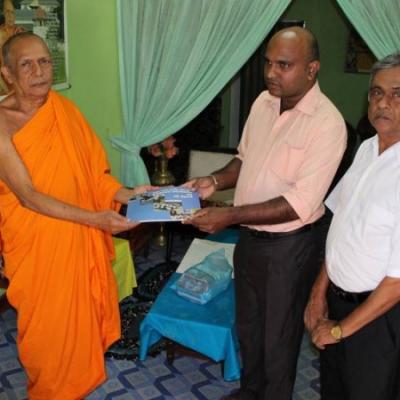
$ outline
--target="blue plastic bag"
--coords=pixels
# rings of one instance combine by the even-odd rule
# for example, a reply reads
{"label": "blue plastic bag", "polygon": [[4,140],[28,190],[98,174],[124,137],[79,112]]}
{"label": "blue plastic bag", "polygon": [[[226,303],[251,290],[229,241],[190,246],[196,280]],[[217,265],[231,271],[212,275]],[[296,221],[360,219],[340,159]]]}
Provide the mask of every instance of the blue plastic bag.
{"label": "blue plastic bag", "polygon": [[205,304],[227,288],[230,282],[232,274],[232,267],[226,259],[224,249],[220,249],[204,257],[203,261],[186,270],[178,280],[173,288],[179,295],[193,302],[200,304]]}

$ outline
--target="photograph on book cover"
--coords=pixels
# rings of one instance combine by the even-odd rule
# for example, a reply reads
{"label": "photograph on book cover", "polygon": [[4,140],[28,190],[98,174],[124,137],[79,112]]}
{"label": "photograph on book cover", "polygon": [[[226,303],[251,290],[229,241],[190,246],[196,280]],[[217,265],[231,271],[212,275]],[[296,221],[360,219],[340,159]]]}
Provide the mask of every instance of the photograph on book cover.
{"label": "photograph on book cover", "polygon": [[[53,64],[53,88],[57,90],[69,87],[67,79],[67,51],[65,11],[66,5],[64,0],[2,0],[0,11],[0,50],[5,41],[10,37],[18,33],[27,31],[35,33],[43,39],[48,46],[52,56]],[[0,96],[6,95],[9,90],[5,82],[0,78]]]}
{"label": "photograph on book cover", "polygon": [[200,202],[198,193],[182,187],[166,187],[158,190],[146,192],[138,195],[129,200],[126,215],[129,220],[143,222],[158,222],[179,221],[191,216],[194,212],[200,208]]}

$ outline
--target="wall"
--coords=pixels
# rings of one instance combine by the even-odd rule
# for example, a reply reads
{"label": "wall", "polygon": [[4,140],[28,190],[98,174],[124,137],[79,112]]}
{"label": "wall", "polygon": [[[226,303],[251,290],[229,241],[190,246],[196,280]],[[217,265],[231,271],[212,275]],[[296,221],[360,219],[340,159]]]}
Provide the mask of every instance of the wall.
{"label": "wall", "polygon": [[122,120],[119,85],[116,12],[116,0],[65,0],[67,4],[67,23],[69,52],[68,56],[70,89],[61,92],[77,104],[95,130],[105,146],[112,168],[113,175],[118,176],[120,169],[120,157],[119,152],[112,148],[109,139],[111,135],[120,134],[122,129]]}
{"label": "wall", "polygon": [[357,74],[344,72],[345,59],[348,35],[351,25],[335,0],[294,0],[290,5],[282,17],[284,19],[304,19],[307,27],[317,36],[320,45],[321,59],[321,70],[319,76],[320,85],[325,94],[333,101],[342,113],[345,119],[355,127],[358,121],[365,112],[367,104],[366,100],[369,78],[367,74]]}
{"label": "wall", "polygon": [[[361,117],[366,111],[367,104],[366,100],[369,76],[365,74],[344,73],[345,59],[348,35],[351,25],[335,0],[293,0],[281,18],[289,20],[298,19],[306,21],[306,27],[313,31],[319,41],[321,57],[321,68],[319,76],[319,82],[322,90],[335,104],[342,113],[345,119],[355,127]],[[222,113],[223,131],[221,135],[221,144],[226,145],[229,141],[231,129],[229,115],[233,99],[232,90],[225,88],[223,95]]]}
{"label": "wall", "polygon": [[[67,23],[69,47],[69,72],[71,88],[61,92],[76,102],[96,131],[106,148],[115,177],[119,175],[120,167],[120,153],[112,148],[109,139],[111,135],[120,134],[122,130],[122,120],[119,85],[116,13],[115,0],[66,0],[67,4]],[[344,64],[348,32],[350,24],[334,0],[294,0],[281,18],[290,19],[304,19],[308,28],[316,34],[320,43],[322,68],[320,74],[320,84],[323,90],[339,108],[347,121],[355,126],[366,108],[366,95],[368,75],[344,73]],[[224,129],[220,143],[225,146],[230,144],[228,135],[231,130],[229,113],[232,108],[229,94],[225,90],[222,111]]]}

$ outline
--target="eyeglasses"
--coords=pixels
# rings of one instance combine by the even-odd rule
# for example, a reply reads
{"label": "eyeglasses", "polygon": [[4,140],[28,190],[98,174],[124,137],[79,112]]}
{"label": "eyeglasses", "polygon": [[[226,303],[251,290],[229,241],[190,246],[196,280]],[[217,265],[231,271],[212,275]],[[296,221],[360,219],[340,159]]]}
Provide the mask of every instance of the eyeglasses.
{"label": "eyeglasses", "polygon": [[372,88],[369,90],[368,97],[368,101],[371,103],[376,103],[380,101],[384,98],[387,98],[389,102],[392,102],[396,104],[400,104],[400,88],[393,88],[391,91],[387,92],[384,91],[380,88]]}

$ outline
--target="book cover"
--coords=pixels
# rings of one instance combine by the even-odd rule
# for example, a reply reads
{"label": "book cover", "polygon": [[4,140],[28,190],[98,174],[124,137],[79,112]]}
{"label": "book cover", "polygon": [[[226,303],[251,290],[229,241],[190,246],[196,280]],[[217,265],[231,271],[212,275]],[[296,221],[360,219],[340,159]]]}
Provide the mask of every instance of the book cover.
{"label": "book cover", "polygon": [[190,216],[201,207],[198,193],[182,187],[166,187],[153,191],[145,192],[134,197],[129,200],[126,215],[129,220],[143,222],[157,222],[180,221]]}

